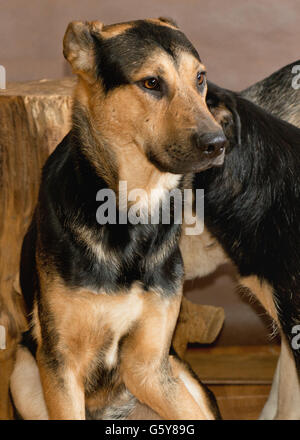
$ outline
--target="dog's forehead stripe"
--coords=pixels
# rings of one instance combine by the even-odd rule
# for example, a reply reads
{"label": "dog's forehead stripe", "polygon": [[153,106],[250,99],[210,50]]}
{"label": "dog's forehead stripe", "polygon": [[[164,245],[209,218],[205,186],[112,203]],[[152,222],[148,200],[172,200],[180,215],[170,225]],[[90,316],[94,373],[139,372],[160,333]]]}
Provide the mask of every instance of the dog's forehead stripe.
{"label": "dog's forehead stripe", "polygon": [[132,27],[125,32],[128,36],[132,36],[139,45],[140,44],[149,48],[159,46],[175,58],[177,49],[185,50],[192,53],[198,60],[199,58],[198,53],[186,36],[178,29],[148,21],[137,21],[135,26]]}
{"label": "dog's forehead stripe", "polygon": [[98,76],[101,80],[106,91],[111,90],[121,85],[129,83],[130,73],[141,66],[153,51],[160,49],[166,52],[176,61],[180,52],[184,51],[188,52],[200,61],[197,51],[183,33],[177,29],[151,22],[141,21],[137,21],[134,26],[129,27],[119,34],[111,38],[99,38],[99,36],[94,35],[95,47],[95,52],[97,71]]}

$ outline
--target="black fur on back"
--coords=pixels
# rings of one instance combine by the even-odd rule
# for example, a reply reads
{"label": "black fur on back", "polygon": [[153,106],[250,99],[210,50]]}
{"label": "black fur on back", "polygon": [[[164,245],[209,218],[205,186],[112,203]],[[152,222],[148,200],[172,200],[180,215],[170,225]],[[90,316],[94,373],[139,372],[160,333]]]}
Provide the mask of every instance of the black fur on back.
{"label": "black fur on back", "polygon": [[295,90],[292,86],[295,79],[295,75],[294,66],[300,66],[300,60],[298,60],[285,66],[264,79],[247,88],[241,92],[241,96],[255,103],[274,115],[299,127],[300,125],[300,89]]}

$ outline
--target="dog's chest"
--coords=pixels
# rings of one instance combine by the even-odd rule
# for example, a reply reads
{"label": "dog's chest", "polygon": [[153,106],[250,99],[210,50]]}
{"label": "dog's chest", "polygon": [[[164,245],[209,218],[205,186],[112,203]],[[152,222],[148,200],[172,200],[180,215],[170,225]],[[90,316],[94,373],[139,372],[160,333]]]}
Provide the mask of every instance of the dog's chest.
{"label": "dog's chest", "polygon": [[113,298],[112,301],[108,301],[102,308],[100,318],[101,322],[100,327],[105,329],[109,329],[107,339],[100,350],[100,356],[106,369],[110,370],[115,367],[118,361],[119,349],[119,345],[122,338],[127,335],[130,330],[134,327],[139,320],[141,316],[143,308],[143,299],[137,288],[133,288],[126,298]]}
{"label": "dog's chest", "polygon": [[83,376],[87,376],[90,372],[94,370],[99,366],[106,369],[110,369],[114,368],[118,361],[119,345],[120,341],[138,321],[142,313],[144,300],[143,298],[142,289],[137,286],[133,286],[130,290],[125,292],[114,295],[110,295],[102,293],[95,294],[86,290],[82,290],[78,292],[71,298],[64,295],[57,295],[51,306],[56,308],[57,333],[59,334],[60,347],[67,347],[68,355],[74,360],[81,370]]}

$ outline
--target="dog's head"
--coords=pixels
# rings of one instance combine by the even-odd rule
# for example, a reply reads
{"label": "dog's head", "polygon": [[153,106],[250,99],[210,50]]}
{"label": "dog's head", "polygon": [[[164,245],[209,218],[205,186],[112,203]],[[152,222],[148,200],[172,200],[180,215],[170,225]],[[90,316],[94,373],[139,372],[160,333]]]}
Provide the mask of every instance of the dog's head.
{"label": "dog's head", "polygon": [[106,26],[99,22],[73,22],[68,26],[64,39],[64,54],[79,78],[79,86],[76,99],[89,110],[94,126],[109,145],[118,144],[125,148],[134,144],[161,170],[179,174],[194,171],[200,171],[223,162],[226,138],[221,127],[215,120],[207,108],[205,97],[207,88],[205,68],[191,43],[172,21],[165,19],[150,19]]}
{"label": "dog's head", "polygon": [[239,113],[237,107],[237,94],[229,90],[220,87],[208,81],[208,88],[206,97],[206,101],[209,109],[218,123],[221,125],[228,141],[227,151],[230,151],[235,145],[239,146],[241,143],[241,123]]}

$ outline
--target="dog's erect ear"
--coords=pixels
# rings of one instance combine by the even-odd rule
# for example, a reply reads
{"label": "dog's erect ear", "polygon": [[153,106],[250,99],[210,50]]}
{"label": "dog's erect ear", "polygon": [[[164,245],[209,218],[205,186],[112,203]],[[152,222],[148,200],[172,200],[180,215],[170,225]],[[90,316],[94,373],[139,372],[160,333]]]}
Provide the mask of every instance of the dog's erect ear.
{"label": "dog's erect ear", "polygon": [[159,19],[161,22],[166,23],[178,29],[179,28],[176,22],[172,19],[168,17],[159,17]]}
{"label": "dog's erect ear", "polygon": [[94,42],[93,37],[100,35],[104,25],[100,21],[86,22],[74,21],[69,24],[65,33],[63,44],[63,53],[68,62],[71,64],[74,73],[81,74],[88,74],[93,75],[95,69],[94,52]]}
{"label": "dog's erect ear", "polygon": [[230,142],[230,144],[241,144],[241,123],[239,115],[236,106],[236,100],[234,92],[219,87],[212,83],[208,81],[208,87],[206,99],[207,104],[209,109],[217,121],[222,127],[225,135]]}

